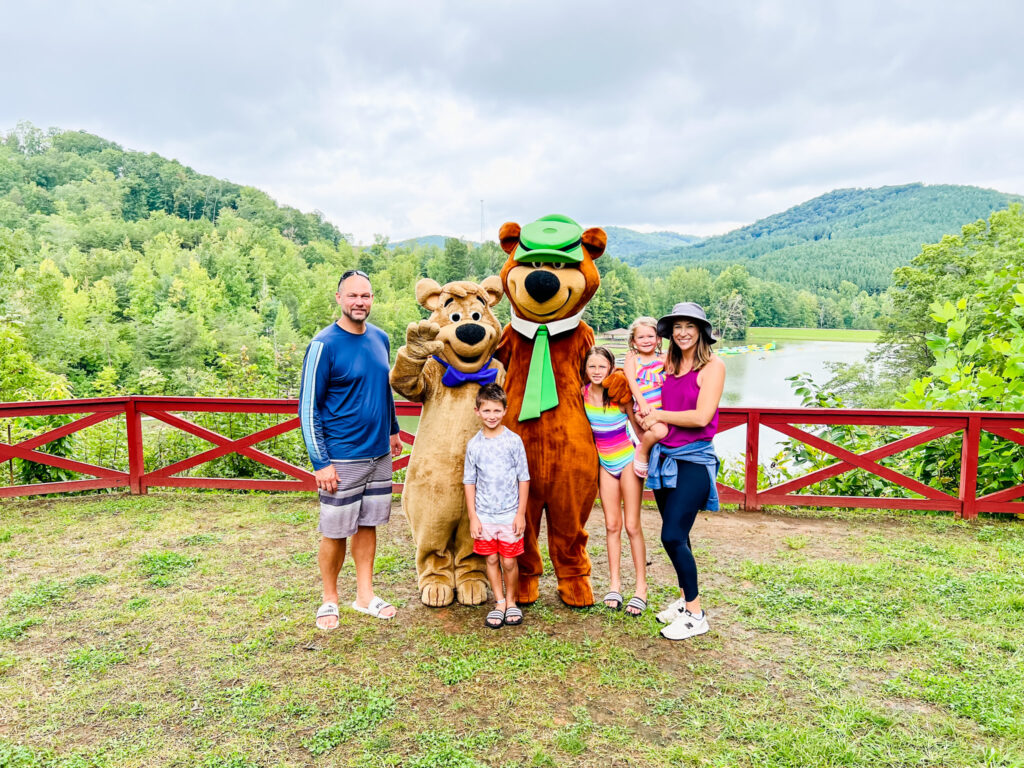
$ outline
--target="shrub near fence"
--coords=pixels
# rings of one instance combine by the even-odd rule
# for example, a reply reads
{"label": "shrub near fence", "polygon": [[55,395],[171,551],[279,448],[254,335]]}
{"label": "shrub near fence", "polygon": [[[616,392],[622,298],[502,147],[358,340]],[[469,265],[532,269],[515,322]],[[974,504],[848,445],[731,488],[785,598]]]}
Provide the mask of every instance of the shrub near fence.
{"label": "shrub near fence", "polygon": [[[291,491],[316,489],[300,436],[296,400],[235,398],[116,397],[24,403],[0,403],[0,418],[12,425],[10,441],[0,444],[0,461],[17,464],[22,477],[31,476],[32,482],[19,482],[19,472],[6,472],[0,497],[118,488],[141,494],[153,487]],[[745,427],[746,451],[742,471],[732,473],[735,486],[718,483],[722,502],[754,510],[766,505],[885,508],[951,511],[968,519],[982,512],[1024,514],[1024,484],[1013,484],[978,495],[979,444],[995,438],[1024,446],[1024,414],[808,408],[783,409],[722,408],[718,432]],[[814,453],[814,461],[783,477],[758,466],[760,428],[773,428]],[[960,442],[959,483],[955,494],[948,487],[948,478],[929,477],[929,483],[907,473],[938,440]],[[834,441],[844,425],[872,429],[890,441],[876,447],[853,450]],[[849,495],[842,488],[865,488],[865,483],[845,484],[837,480],[852,473],[877,479],[868,488],[878,493]],[[399,416],[417,416],[421,410],[418,404],[399,402]],[[395,461],[395,471],[405,470],[408,454]],[[402,440],[411,446],[415,435],[402,430]],[[33,465],[32,473],[22,473],[22,466]]]}

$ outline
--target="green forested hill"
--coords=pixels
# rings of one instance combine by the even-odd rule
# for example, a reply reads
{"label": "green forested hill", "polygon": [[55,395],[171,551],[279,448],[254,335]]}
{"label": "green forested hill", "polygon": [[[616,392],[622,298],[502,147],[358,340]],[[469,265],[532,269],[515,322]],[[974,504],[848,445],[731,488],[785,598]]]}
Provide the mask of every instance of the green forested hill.
{"label": "green forested hill", "polygon": [[665,274],[677,266],[704,266],[715,274],[731,264],[743,264],[751,275],[816,291],[836,290],[844,279],[873,294],[890,286],[893,268],[908,264],[925,243],[937,242],[944,234],[957,234],[964,224],[971,223],[1024,198],[991,190],[968,186],[911,184],[870,189],[846,189],[836,190],[723,235],[705,239],[690,245],[623,256],[625,262],[640,266],[649,274]]}
{"label": "green forested hill", "polygon": [[94,135],[72,131],[43,132],[30,126],[22,126],[0,144],[0,226],[45,229],[46,215],[90,213],[91,219],[108,219],[76,231],[76,243],[82,247],[97,245],[115,246],[135,232],[130,224],[160,212],[188,222],[203,220],[212,221],[228,210],[243,218],[274,227],[301,245],[319,239],[337,244],[343,238],[337,228],[325,221],[320,213],[305,214],[293,208],[278,205],[261,191],[204,175],[154,153],[126,151],[118,145]]}
{"label": "green forested hill", "polygon": [[334,318],[333,292],[340,272],[355,266],[374,274],[378,297],[373,320],[399,342],[407,323],[421,316],[411,287],[427,270],[442,278],[452,267],[464,275],[485,270],[468,256],[452,266],[437,249],[405,249],[413,258],[394,258],[383,244],[355,250],[319,213],[305,213],[276,203],[262,191],[204,175],[158,155],[127,151],[107,140],[81,132],[39,129],[25,123],[0,138],[0,401],[64,395],[111,394],[122,389],[140,393],[294,395],[298,367],[308,338]]}

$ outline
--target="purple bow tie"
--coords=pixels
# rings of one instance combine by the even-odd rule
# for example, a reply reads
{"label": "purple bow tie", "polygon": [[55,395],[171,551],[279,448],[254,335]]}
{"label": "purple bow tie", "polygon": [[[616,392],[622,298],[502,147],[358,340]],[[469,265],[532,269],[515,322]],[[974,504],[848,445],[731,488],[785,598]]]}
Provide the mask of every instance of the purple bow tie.
{"label": "purple bow tie", "polygon": [[457,387],[470,382],[474,382],[483,385],[494,383],[498,370],[488,366],[493,358],[489,358],[484,367],[476,372],[468,373],[461,372],[436,355],[432,358],[440,363],[446,370],[441,383],[448,387]]}

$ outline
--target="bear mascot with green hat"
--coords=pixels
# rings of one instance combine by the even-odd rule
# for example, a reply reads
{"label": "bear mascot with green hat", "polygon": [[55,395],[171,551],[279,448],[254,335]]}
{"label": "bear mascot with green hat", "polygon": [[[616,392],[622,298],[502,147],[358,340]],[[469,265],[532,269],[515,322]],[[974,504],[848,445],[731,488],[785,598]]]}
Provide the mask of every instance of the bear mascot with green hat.
{"label": "bear mascot with green hat", "polygon": [[594,440],[581,398],[582,368],[595,337],[591,328],[582,321],[582,313],[601,283],[595,260],[603,254],[608,238],[601,228],[584,229],[572,219],[561,215],[550,215],[523,226],[509,221],[499,229],[500,246],[509,255],[500,275],[505,293],[512,305],[511,320],[504,330],[495,357],[505,366],[508,403],[505,425],[521,437],[526,449],[531,479],[526,516],[525,553],[520,557],[519,603],[531,603],[538,599],[538,584],[543,568],[537,537],[542,517],[546,512],[548,549],[562,602],[580,608],[594,604],[585,526],[594,504],[598,487],[598,460]]}

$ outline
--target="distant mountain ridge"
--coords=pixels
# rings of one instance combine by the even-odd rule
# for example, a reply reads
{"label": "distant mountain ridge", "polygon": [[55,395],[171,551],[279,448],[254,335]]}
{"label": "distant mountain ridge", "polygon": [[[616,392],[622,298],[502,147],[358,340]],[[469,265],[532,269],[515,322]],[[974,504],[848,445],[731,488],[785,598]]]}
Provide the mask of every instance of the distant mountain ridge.
{"label": "distant mountain ridge", "polygon": [[704,240],[700,237],[668,231],[661,231],[646,233],[618,226],[607,226],[603,228],[608,236],[607,253],[626,262],[640,254],[664,252],[676,248],[687,247]]}
{"label": "distant mountain ridge", "polygon": [[[657,253],[667,251],[673,248],[690,245],[702,241],[701,237],[666,231],[646,233],[618,226],[603,227],[608,237],[607,253],[623,260],[640,254]],[[435,246],[443,249],[448,237],[441,235],[426,235],[389,243],[392,248],[402,247]],[[477,247],[479,243],[470,239],[458,238],[472,247]]]}
{"label": "distant mountain ridge", "polygon": [[988,217],[991,212],[1024,201],[1024,197],[972,186],[915,184],[859,189],[838,189],[728,233],[680,247],[636,253],[624,260],[650,274],[663,274],[677,266],[704,266],[716,273],[731,264],[742,263],[752,275],[817,290],[835,290],[843,279],[873,293],[889,287],[893,268],[909,263],[925,243],[937,242],[943,235],[959,233],[963,225]]}
{"label": "distant mountain ridge", "polygon": [[[438,235],[426,235],[388,243],[389,248],[434,246],[439,248],[444,249],[446,240],[450,239],[450,236]],[[471,247],[478,247],[480,243],[470,240],[457,237]]]}

